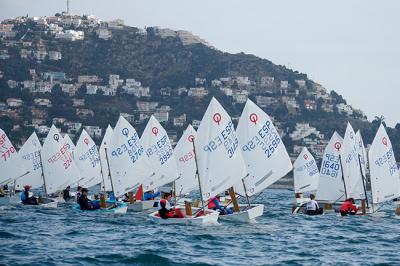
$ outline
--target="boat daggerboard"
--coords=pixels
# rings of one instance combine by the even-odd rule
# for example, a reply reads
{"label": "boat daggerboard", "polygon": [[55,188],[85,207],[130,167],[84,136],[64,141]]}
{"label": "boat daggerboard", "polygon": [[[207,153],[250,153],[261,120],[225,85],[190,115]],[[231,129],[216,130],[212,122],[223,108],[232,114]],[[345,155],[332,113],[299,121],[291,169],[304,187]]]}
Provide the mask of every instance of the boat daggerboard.
{"label": "boat daggerboard", "polygon": [[22,166],[30,172],[26,175],[16,180],[16,190],[22,190],[25,185],[30,185],[32,189],[38,188],[43,186],[42,169],[41,164],[40,153],[42,148],[39,139],[34,131],[26,141],[21,148],[18,153],[22,160]]}
{"label": "boat daggerboard", "polygon": [[153,174],[146,154],[136,131],[124,117],[120,116],[118,121],[114,129],[109,146],[107,149],[107,156],[109,161],[110,171],[115,196],[119,197],[128,192],[132,191],[136,188],[147,178]]}
{"label": "boat daggerboard", "polygon": [[174,152],[177,162],[179,178],[175,181],[176,193],[179,197],[185,194],[198,189],[198,181],[196,175],[196,165],[193,147],[193,142],[196,132],[194,128],[190,125],[189,125],[183,134],[175,147]]}
{"label": "boat daggerboard", "polygon": [[101,163],[102,181],[102,189],[105,191],[112,191],[111,183],[107,161],[105,150],[107,148],[108,150],[108,146],[111,140],[112,134],[113,134],[113,130],[110,125],[108,125],[102,141],[100,147],[99,152]]}
{"label": "boat daggerboard", "polygon": [[6,184],[11,182],[29,173],[22,165],[21,159],[15,148],[4,131],[0,128],[0,184]]}
{"label": "boat daggerboard", "polygon": [[363,140],[360,130],[359,129],[356,133],[356,142],[357,140],[359,159],[361,164],[362,174],[365,179],[367,172],[367,155]]}
{"label": "boat daggerboard", "polygon": [[178,174],[177,165],[174,154],[173,149],[166,131],[157,120],[154,116],[151,116],[141,137],[141,142],[148,157],[151,167],[155,174],[148,178],[143,180],[143,188],[144,192],[158,188],[173,181],[178,178]]}
{"label": "boat daggerboard", "polygon": [[364,186],[362,176],[360,170],[360,165],[358,155],[358,145],[356,139],[355,133],[350,123],[348,123],[345,134],[342,147],[340,151],[341,155],[341,160],[343,171],[345,186],[346,186],[347,196],[356,199],[365,199]]}
{"label": "boat daggerboard", "polygon": [[[270,118],[263,110],[250,100],[247,100],[236,130],[244,160],[249,174],[244,180],[248,196],[254,195],[262,191],[284,176],[293,169],[291,161],[284,144]],[[244,195],[244,188],[241,183],[236,186],[237,193]]]}
{"label": "boat daggerboard", "polygon": [[61,190],[70,185],[77,184],[81,177],[78,169],[72,156],[70,144],[61,135],[55,126],[52,125],[43,145],[41,155],[43,171],[45,180],[46,190],[48,194],[54,193]]}
{"label": "boat daggerboard", "polygon": [[237,137],[231,118],[218,101],[213,97],[203,117],[199,127],[194,141],[198,166],[199,175],[203,197],[205,201],[218,194],[239,183],[248,174],[244,162],[239,145],[239,140]]}
{"label": "boat daggerboard", "polygon": [[342,179],[342,175],[340,159],[340,151],[343,142],[343,138],[335,131],[325,149],[321,164],[320,171],[318,186],[316,196],[317,200],[321,200],[326,201],[332,203],[345,200],[346,194],[344,188],[344,184]]}
{"label": "boat daggerboard", "polygon": [[101,174],[100,157],[95,143],[88,133],[83,129],[76,146],[74,153],[74,157],[79,170],[81,174],[82,179],[79,184],[84,187],[91,187],[100,183],[102,179]]}
{"label": "boat daggerboard", "polygon": [[302,193],[314,191],[317,189],[318,183],[319,171],[315,159],[305,146],[294,163],[294,185],[295,193]]}
{"label": "boat daggerboard", "polygon": [[400,197],[400,185],[399,172],[391,142],[383,125],[381,124],[369,150],[369,156],[371,180],[371,184],[373,203],[375,204],[380,203]]}

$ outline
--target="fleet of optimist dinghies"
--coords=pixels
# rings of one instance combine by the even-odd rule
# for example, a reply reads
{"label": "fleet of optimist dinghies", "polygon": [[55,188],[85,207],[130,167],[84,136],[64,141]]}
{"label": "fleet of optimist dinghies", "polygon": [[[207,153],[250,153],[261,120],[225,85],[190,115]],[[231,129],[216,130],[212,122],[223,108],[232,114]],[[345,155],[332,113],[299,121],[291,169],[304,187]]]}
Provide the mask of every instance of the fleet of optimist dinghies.
{"label": "fleet of optimist dinghies", "polygon": [[[18,152],[4,132],[0,129],[0,185],[8,185],[19,191],[28,183],[33,189],[43,187],[43,193],[39,199],[39,206],[56,207],[61,198],[56,196],[67,187],[91,187],[101,184],[101,191],[112,192],[112,197],[105,202],[104,193],[101,197],[102,208],[98,212],[124,213],[131,208],[137,211],[151,209],[150,218],[159,223],[201,224],[215,222],[220,218],[235,221],[253,221],[264,213],[264,205],[251,203],[257,195],[293,170],[295,192],[297,196],[294,212],[301,212],[307,199],[298,195],[315,192],[318,201],[324,204],[326,210],[332,209],[346,199],[351,197],[368,204],[368,198],[366,192],[368,169],[371,177],[372,198],[370,212],[376,211],[373,206],[400,197],[400,179],[391,143],[382,124],[367,154],[360,132],[355,133],[349,123],[343,140],[335,131],[325,150],[320,172],[312,154],[305,147],[293,165],[281,139],[269,116],[253,102],[248,100],[240,117],[236,130],[230,116],[214,97],[208,107],[197,131],[189,124],[174,149],[171,144],[166,131],[155,117],[151,116],[141,138],[130,123],[121,116],[113,129],[108,125],[99,149],[87,132],[83,129],[75,146],[68,135],[62,136],[56,127],[52,126],[42,146],[36,134],[32,133]],[[173,208],[183,214],[178,218],[162,219],[154,207],[155,199],[145,200],[142,193],[157,190],[172,183],[173,193],[179,203]],[[224,208],[231,208],[233,212],[209,209],[207,204],[224,192],[230,192]],[[200,202],[198,206],[186,196],[192,191],[199,191]],[[124,197],[130,200],[128,204],[118,201]],[[243,199],[240,205],[237,200],[238,195]]]}

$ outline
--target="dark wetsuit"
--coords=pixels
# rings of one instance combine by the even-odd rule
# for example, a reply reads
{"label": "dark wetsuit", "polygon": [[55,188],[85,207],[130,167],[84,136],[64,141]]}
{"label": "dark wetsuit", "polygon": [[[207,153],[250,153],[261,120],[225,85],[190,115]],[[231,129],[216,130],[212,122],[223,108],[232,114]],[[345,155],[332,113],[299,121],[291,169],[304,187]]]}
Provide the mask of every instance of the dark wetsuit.
{"label": "dark wetsuit", "polygon": [[94,204],[98,202],[93,202],[89,200],[86,196],[82,195],[81,195],[78,200],[79,205],[81,210],[95,210],[100,208],[100,205],[98,204]]}

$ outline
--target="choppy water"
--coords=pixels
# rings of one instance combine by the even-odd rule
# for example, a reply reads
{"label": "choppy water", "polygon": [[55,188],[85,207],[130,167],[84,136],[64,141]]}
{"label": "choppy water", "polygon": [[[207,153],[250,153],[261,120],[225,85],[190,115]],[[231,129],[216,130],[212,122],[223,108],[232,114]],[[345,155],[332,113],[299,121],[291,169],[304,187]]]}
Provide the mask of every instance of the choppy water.
{"label": "choppy water", "polygon": [[265,213],[255,224],[221,223],[221,225],[209,227],[199,227],[174,225],[162,226],[151,223],[144,213],[132,213],[122,216],[100,213],[79,213],[72,210],[70,206],[64,206],[54,210],[4,206],[0,206],[0,264],[16,265],[20,264],[39,265],[158,265],[239,265],[287,264],[296,265],[337,264],[400,264],[400,256],[397,248],[400,243],[400,221],[394,214],[392,205],[382,208],[385,212],[384,217],[367,216],[363,217],[341,217],[334,215],[328,215],[311,217],[302,215],[292,216],[290,210],[293,192],[282,190],[268,190],[255,201],[266,204]]}

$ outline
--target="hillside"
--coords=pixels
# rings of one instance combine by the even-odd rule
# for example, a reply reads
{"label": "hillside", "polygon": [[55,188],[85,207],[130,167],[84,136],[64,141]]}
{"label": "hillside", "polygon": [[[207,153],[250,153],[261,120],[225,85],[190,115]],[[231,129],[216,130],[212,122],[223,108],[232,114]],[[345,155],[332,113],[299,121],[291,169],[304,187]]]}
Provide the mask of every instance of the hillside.
{"label": "hillside", "polygon": [[[35,128],[43,138],[49,125],[54,122],[64,131],[75,137],[83,126],[91,126],[103,129],[109,124],[114,125],[119,114],[124,113],[141,133],[149,115],[154,113],[161,119],[174,140],[179,136],[186,125],[200,120],[212,96],[216,96],[234,118],[239,116],[247,97],[258,103],[268,114],[274,117],[290,153],[294,156],[299,146],[308,145],[318,155],[335,129],[343,135],[347,121],[362,132],[365,143],[370,143],[381,120],[368,122],[363,112],[348,106],[343,98],[333,91],[329,91],[303,74],[273,63],[268,60],[244,53],[230,54],[211,47],[199,38],[188,33],[153,27],[144,30],[124,25],[122,21],[102,22],[94,17],[57,14],[53,17],[34,18],[22,17],[2,22],[0,49],[0,125],[10,136],[13,141],[21,143]],[[400,158],[400,130],[388,129],[396,154]],[[306,122],[312,128],[309,135],[297,139],[293,135],[297,128],[307,127]],[[94,132],[93,137],[99,142],[102,137]],[[9,99],[21,100],[17,107]],[[71,123],[80,123],[81,127],[75,128]]]}

